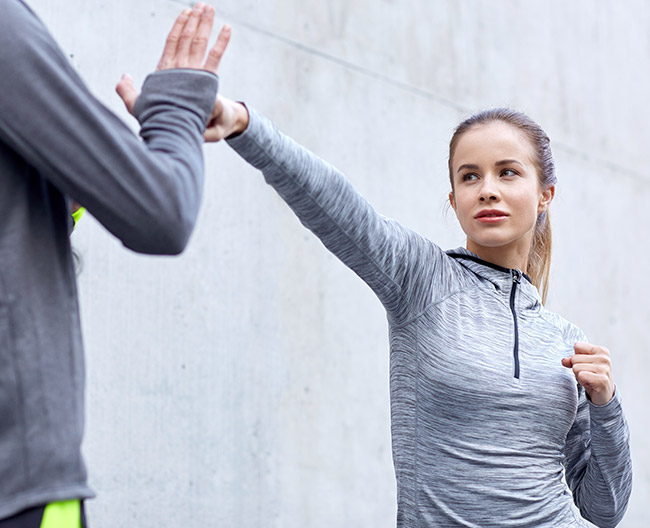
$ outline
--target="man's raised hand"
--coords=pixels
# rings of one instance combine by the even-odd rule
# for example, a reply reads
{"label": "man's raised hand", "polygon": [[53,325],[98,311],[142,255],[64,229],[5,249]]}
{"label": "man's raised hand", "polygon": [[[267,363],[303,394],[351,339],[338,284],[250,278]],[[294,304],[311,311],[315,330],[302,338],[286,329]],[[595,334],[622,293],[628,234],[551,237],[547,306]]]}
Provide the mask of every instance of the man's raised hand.
{"label": "man's raised hand", "polygon": [[[226,49],[231,36],[231,29],[229,25],[224,25],[215,43],[206,54],[209,44],[209,39],[213,25],[215,12],[213,7],[202,3],[197,3],[192,10],[188,8],[182,11],[176,20],[166,40],[162,55],[157,67],[156,71],[179,68],[199,69],[208,71],[216,74],[220,63]],[[116,91],[123,101],[128,111],[132,114],[135,102],[139,94],[132,79],[128,74],[124,74],[116,87]]]}

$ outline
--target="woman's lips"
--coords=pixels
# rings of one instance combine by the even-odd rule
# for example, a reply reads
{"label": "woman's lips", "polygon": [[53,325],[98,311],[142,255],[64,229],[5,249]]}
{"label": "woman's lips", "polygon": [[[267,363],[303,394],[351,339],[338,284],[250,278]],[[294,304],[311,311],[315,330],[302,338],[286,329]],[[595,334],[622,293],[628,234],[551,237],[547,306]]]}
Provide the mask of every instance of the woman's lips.
{"label": "woman's lips", "polygon": [[491,224],[498,223],[504,220],[508,217],[507,213],[497,210],[483,210],[478,213],[475,217],[476,220],[482,223]]}

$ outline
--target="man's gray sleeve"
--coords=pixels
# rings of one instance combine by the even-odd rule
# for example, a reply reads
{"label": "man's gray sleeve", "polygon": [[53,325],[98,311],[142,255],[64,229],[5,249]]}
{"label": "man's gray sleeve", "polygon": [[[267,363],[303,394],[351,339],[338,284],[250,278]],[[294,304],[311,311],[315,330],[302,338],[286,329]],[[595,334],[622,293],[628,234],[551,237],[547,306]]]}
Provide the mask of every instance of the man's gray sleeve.
{"label": "man's gray sleeve", "polygon": [[0,141],[16,155],[16,167],[22,167],[27,179],[33,170],[84,206],[127,247],[139,252],[155,254],[176,254],[183,250],[195,223],[202,194],[203,178],[202,134],[216,97],[217,77],[209,72],[194,70],[170,70],[154,73],[147,78],[135,109],[144,142],[139,140],[124,123],[98,101],[88,90],[41,22],[21,0],[0,0]]}

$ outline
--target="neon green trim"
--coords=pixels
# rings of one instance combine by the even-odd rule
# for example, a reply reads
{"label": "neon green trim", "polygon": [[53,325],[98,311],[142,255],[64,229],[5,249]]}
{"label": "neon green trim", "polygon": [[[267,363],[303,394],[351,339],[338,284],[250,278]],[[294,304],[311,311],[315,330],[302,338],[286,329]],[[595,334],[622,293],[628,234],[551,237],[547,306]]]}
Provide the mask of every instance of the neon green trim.
{"label": "neon green trim", "polygon": [[58,502],[48,504],[45,509],[41,524],[41,528],[81,528],[81,523],[80,500],[70,500],[72,501]]}
{"label": "neon green trim", "polygon": [[81,207],[71,214],[74,222],[74,226],[75,228],[77,224],[84,214],[86,210],[84,207]]}

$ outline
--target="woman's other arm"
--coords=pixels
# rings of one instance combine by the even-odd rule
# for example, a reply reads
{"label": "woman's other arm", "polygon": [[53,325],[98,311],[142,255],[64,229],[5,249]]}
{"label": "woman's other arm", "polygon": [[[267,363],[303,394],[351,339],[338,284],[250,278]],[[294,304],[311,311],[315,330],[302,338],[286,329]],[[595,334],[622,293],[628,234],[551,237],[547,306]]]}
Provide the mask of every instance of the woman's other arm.
{"label": "woman's other arm", "polygon": [[584,517],[601,528],[617,526],[625,513],[631,492],[632,482],[632,467],[629,443],[629,431],[623,412],[619,395],[613,383],[610,355],[607,349],[579,341],[575,346],[575,354],[563,360],[563,366],[572,369],[579,384],[579,404],[576,419],[567,437],[565,452],[566,480],[573,494],[574,501]]}

